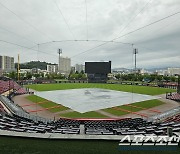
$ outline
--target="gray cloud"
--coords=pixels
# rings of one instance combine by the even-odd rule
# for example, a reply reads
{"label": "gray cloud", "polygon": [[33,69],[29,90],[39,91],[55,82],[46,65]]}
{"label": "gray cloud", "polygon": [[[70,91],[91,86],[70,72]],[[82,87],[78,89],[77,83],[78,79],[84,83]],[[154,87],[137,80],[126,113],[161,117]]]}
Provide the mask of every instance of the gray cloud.
{"label": "gray cloud", "polygon": [[[87,0],[87,25],[86,24],[86,15],[85,0],[56,0],[57,7],[53,0],[12,0],[0,0],[1,3],[18,15],[22,19],[20,19],[1,5],[0,6],[0,40],[16,43],[29,48],[34,46],[33,49],[38,50],[37,45],[41,43],[39,50],[47,53],[47,54],[27,49],[17,46],[9,44],[4,42],[0,42],[0,54],[12,56],[17,60],[17,54],[20,53],[22,63],[31,60],[38,60],[56,63],[58,58],[57,51],[58,47],[63,49],[63,56],[72,57],[72,64],[79,63],[83,63],[87,61],[111,60],[113,67],[124,67],[133,68],[133,61],[132,46],[118,43],[110,43],[85,53],[78,55],[80,53],[103,43],[90,41],[86,42],[77,42],[73,41],[54,43],[41,44],[42,43],[57,40],[87,39],[91,40],[95,39],[100,40],[110,40],[119,36],[121,36],[133,30],[179,11],[180,5],[180,0],[151,0],[147,1],[141,0],[92,0]],[[131,34],[118,39],[115,41],[128,42],[133,43],[135,47],[139,49],[138,60],[138,67],[144,68],[173,66],[180,67],[180,46],[179,42],[180,38],[180,32],[179,28],[180,24],[180,14]],[[67,25],[58,9],[59,7],[67,23]],[[143,7],[144,9],[139,15],[138,13]],[[87,26],[88,24],[88,37],[87,34]],[[149,1],[148,5],[145,4]]]}

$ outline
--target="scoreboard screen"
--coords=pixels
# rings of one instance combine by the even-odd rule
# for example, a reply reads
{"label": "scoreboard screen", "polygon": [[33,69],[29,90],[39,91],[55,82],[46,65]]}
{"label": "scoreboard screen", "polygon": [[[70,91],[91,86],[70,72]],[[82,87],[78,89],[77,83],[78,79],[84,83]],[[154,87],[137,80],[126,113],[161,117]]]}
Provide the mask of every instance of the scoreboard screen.
{"label": "scoreboard screen", "polygon": [[106,74],[111,73],[111,61],[107,62],[85,62],[85,73],[93,74],[96,73],[102,73]]}

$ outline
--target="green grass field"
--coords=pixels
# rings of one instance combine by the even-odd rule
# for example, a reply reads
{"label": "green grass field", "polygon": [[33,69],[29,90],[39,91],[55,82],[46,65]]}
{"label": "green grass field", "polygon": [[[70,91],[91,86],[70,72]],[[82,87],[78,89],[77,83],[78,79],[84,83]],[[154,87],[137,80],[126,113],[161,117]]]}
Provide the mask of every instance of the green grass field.
{"label": "green grass field", "polygon": [[[131,92],[143,94],[153,95],[157,95],[162,94],[168,92],[172,92],[175,90],[162,88],[154,87],[138,86],[115,84],[108,84],[88,83],[61,83],[59,84],[44,84],[28,85],[27,87],[40,91],[60,90],[70,89],[89,88],[96,88],[109,89],[113,90]],[[74,112],[63,113],[59,115],[62,117],[75,118],[107,118],[107,116],[100,114],[95,111],[84,113],[82,114],[74,111]],[[164,103],[158,100],[151,100],[147,101],[139,102],[132,104],[133,105],[141,107],[148,109],[157,106],[164,104]],[[119,116],[123,115],[128,114],[128,112],[120,111],[121,110],[116,110],[112,108],[102,110],[113,115]],[[27,99],[35,103],[44,101],[46,100],[37,96],[32,95],[27,97]],[[141,110],[143,109],[127,106],[120,106],[116,108],[128,110],[132,112],[136,112]],[[59,105],[53,102],[49,101],[47,103],[39,104],[41,106],[45,108],[53,107]],[[59,108],[50,109],[49,111],[53,112],[57,112],[64,111],[68,109],[70,109],[66,107],[62,106]]]}
{"label": "green grass field", "polygon": [[[131,104],[132,105],[139,107],[142,107],[147,109],[157,106],[165,104],[161,101],[157,100],[147,100],[149,101],[144,101]],[[110,113],[114,115],[115,115],[119,116],[124,115],[128,113],[123,111],[117,110],[112,109],[114,108],[109,108],[107,109],[102,110],[109,113]],[[123,105],[121,106],[116,107],[118,108],[128,110],[132,112],[135,112],[140,111],[143,109],[137,108],[136,108],[128,106]]]}
{"label": "green grass field", "polygon": [[180,147],[179,149],[178,147],[176,151],[119,151],[119,145],[118,147],[119,141],[115,141],[97,140],[64,140],[57,140],[28,138],[12,137],[10,137],[0,136],[0,154],[173,154],[178,154],[180,151]]}
{"label": "green grass field", "polygon": [[108,89],[120,91],[131,92],[142,94],[153,95],[159,95],[168,92],[173,92],[176,90],[164,88],[153,87],[143,86],[128,85],[114,84],[107,84],[89,83],[61,83],[59,84],[39,84],[29,85],[25,86],[35,90],[40,91],[60,90],[71,89],[88,88],[97,88]]}
{"label": "green grass field", "polygon": [[[37,104],[40,106],[44,108],[48,108],[53,107],[58,105],[60,104],[57,104],[51,101],[49,101],[43,98],[39,97],[35,95],[30,95],[26,97],[27,99],[35,103],[47,101],[48,102],[46,102],[42,104]],[[59,108],[54,108],[49,110],[49,111],[54,112],[58,112],[63,111],[68,109],[70,109],[61,105],[60,106]]]}
{"label": "green grass field", "polygon": [[59,115],[63,117],[74,118],[109,118],[106,116],[101,114],[94,111],[90,112],[82,113],[75,112],[71,112],[63,114],[61,114]]}

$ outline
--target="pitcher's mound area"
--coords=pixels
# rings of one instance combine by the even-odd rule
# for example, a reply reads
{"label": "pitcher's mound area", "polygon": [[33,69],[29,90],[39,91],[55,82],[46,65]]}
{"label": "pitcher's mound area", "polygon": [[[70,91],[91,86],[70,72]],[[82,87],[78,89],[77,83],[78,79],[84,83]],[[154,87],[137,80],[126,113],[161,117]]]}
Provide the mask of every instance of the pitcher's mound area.
{"label": "pitcher's mound area", "polygon": [[156,99],[159,97],[154,96],[125,92],[104,89],[94,88],[84,88],[82,89],[60,90],[51,91],[37,92],[36,91],[36,95],[46,99],[62,105],[72,109],[73,110],[78,112],[83,113],[91,111],[95,111],[100,109],[109,108],[116,106],[120,106],[126,104],[130,104],[135,102],[139,102],[149,100]]}

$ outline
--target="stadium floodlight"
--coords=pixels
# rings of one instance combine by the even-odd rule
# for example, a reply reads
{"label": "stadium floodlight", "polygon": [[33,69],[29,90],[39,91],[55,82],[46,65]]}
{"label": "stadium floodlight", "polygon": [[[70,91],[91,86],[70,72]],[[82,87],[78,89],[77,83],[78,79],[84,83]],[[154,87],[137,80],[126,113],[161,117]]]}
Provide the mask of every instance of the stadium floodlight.
{"label": "stadium floodlight", "polygon": [[62,50],[63,49],[59,48],[57,53],[59,54],[59,70],[58,70],[60,74],[60,55],[62,54]]}
{"label": "stadium floodlight", "polygon": [[62,48],[61,50],[59,47],[58,52],[59,55],[62,54]]}
{"label": "stadium floodlight", "polygon": [[136,69],[137,63],[136,56],[138,53],[138,49],[136,47],[133,51],[133,53],[135,56],[135,75],[136,73]]}

